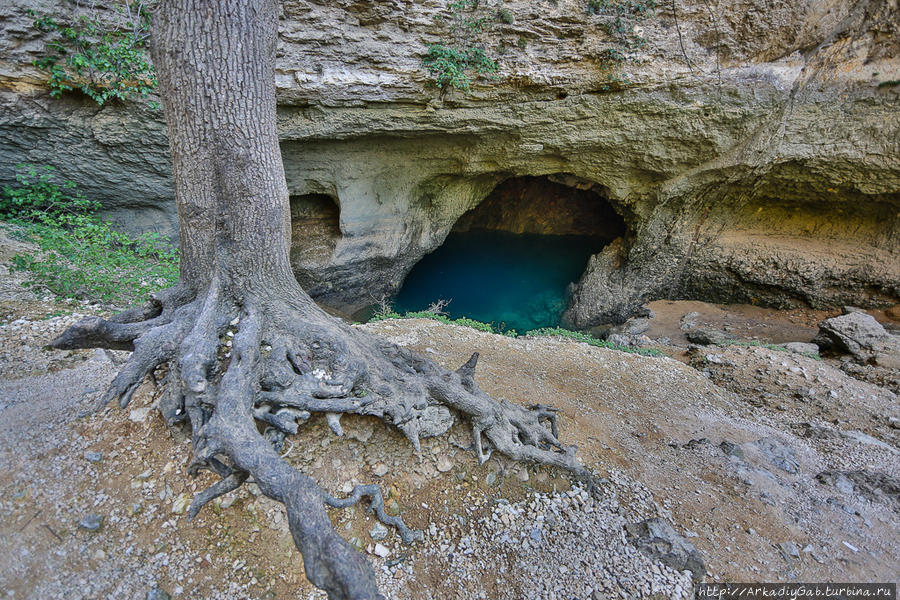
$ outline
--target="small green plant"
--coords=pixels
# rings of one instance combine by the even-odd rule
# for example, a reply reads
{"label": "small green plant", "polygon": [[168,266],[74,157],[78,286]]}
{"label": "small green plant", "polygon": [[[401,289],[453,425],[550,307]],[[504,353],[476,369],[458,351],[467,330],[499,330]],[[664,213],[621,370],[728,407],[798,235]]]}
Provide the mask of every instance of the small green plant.
{"label": "small green plant", "polygon": [[462,90],[469,90],[471,82],[471,77],[470,73],[474,72],[480,75],[489,75],[497,72],[498,66],[494,61],[487,57],[482,48],[470,47],[462,49],[445,46],[441,44],[434,44],[429,47],[429,51],[422,63],[426,69],[433,77],[435,85],[443,89],[450,87]]}
{"label": "small green plant", "polygon": [[119,7],[116,22],[94,16],[81,15],[67,20],[38,15],[32,11],[34,27],[53,36],[47,43],[47,54],[35,60],[33,65],[49,73],[48,85],[54,98],[69,90],[79,90],[101,105],[113,99],[130,100],[148,97],[158,84],[155,71],[147,56],[150,16],[142,1],[125,0]]}
{"label": "small green plant", "polygon": [[525,336],[540,337],[558,337],[571,339],[594,346],[612,349],[647,356],[662,356],[665,354],[657,349],[641,348],[634,348],[613,343],[595,338],[591,335],[558,327],[551,328],[540,328],[526,332]]}
{"label": "small green plant", "polygon": [[508,24],[514,22],[514,17],[508,9],[501,8],[496,10],[490,8],[487,1],[477,0],[454,0],[448,4],[446,13],[436,15],[435,21],[444,25],[445,39],[428,47],[428,51],[422,62],[423,66],[432,78],[432,83],[443,90],[453,88],[466,91],[470,89],[473,76],[494,79],[499,68],[497,63],[486,53],[486,32],[496,25],[497,21]]}
{"label": "small green plant", "polygon": [[633,28],[635,24],[653,15],[656,8],[656,0],[587,0],[587,7],[590,14],[606,17],[603,21],[602,26],[609,34],[622,38],[626,38],[633,35]]}
{"label": "small green plant", "polygon": [[177,250],[168,244],[156,233],[132,237],[118,231],[96,215],[99,204],[84,198],[70,181],[57,183],[53,168],[48,166],[20,165],[17,175],[18,186],[5,186],[0,195],[0,219],[14,225],[20,237],[36,244],[40,251],[34,255],[18,255],[13,258],[13,269],[26,272],[30,275],[26,286],[44,289],[61,298],[85,299],[126,306],[139,302],[146,294],[172,285],[178,280],[179,268]]}

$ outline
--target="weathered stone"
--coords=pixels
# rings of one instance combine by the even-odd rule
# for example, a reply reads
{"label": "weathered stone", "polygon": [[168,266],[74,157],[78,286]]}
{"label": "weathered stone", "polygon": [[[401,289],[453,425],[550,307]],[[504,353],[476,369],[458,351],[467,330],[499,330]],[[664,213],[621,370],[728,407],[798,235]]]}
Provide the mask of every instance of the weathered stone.
{"label": "weathered stone", "polygon": [[171,510],[172,513],[180,515],[185,513],[187,509],[190,505],[192,499],[191,494],[187,493],[183,493],[178,495],[172,505]]}
{"label": "weathered stone", "polygon": [[152,410],[151,407],[141,407],[132,409],[129,414],[129,420],[139,423],[144,422]]}
{"label": "weathered stone", "polygon": [[91,451],[87,451],[84,453],[84,457],[88,462],[97,463],[101,461],[103,456],[101,452]]}
{"label": "weathered stone", "polygon": [[145,600],[171,600],[171,595],[161,588],[155,587],[148,591],[145,597]]}
{"label": "weathered stone", "polygon": [[778,547],[786,561],[792,561],[800,559],[800,552],[796,545],[792,542],[779,542]]}
{"label": "weathered stone", "polygon": [[96,531],[100,529],[105,519],[104,515],[96,514],[91,514],[82,518],[78,523],[79,527],[88,531]]}
{"label": "weathered stone", "polygon": [[704,328],[694,328],[687,331],[685,335],[690,342],[702,345],[718,345],[726,342],[728,338],[724,332],[712,329]]}
{"label": "weathered stone", "polygon": [[420,438],[436,437],[446,432],[453,424],[454,418],[451,412],[445,406],[429,406],[422,410],[418,418],[419,432]]}
{"label": "weathered stone", "polygon": [[893,356],[900,354],[900,344],[871,315],[861,312],[851,312],[844,315],[828,319],[819,324],[819,333],[814,341],[819,347],[841,352],[848,353],[861,362],[874,362],[879,355],[884,355],[883,361],[888,360]]}
{"label": "weathered stone", "polygon": [[442,454],[437,458],[436,467],[438,471],[443,472],[447,472],[451,470],[453,466],[453,463],[449,456]]}
{"label": "weathered stone", "polygon": [[884,504],[900,514],[900,479],[885,473],[874,472],[863,470],[845,471],[827,470],[816,475],[816,479],[824,485],[830,485],[848,495],[857,493],[872,501]]}
{"label": "weathered stone", "polygon": [[638,317],[627,320],[623,327],[623,332],[630,336],[638,336],[646,332],[649,328],[650,322],[648,318]]}
{"label": "weathered stone", "polygon": [[689,570],[695,582],[700,580],[705,576],[706,570],[704,561],[699,552],[690,541],[675,532],[671,525],[661,518],[652,518],[640,522],[626,525],[626,530],[635,546],[650,557],[658,560],[676,571]]}
{"label": "weathered stone", "polygon": [[370,530],[369,535],[373,541],[380,541],[385,539],[388,535],[388,531],[386,527],[380,523],[376,522],[372,529]]}
{"label": "weathered stone", "polygon": [[606,341],[610,343],[618,346],[627,347],[631,345],[631,339],[625,335],[617,333],[614,333],[607,336]]}
{"label": "weathered stone", "polygon": [[773,437],[766,437],[755,441],[754,444],[759,450],[761,454],[775,466],[788,473],[795,474],[799,473],[799,465],[794,450],[777,439]]}
{"label": "weathered stone", "polygon": [[743,459],[744,455],[743,449],[741,448],[739,444],[734,443],[727,440],[723,440],[720,444],[720,448],[724,454],[738,458]]}

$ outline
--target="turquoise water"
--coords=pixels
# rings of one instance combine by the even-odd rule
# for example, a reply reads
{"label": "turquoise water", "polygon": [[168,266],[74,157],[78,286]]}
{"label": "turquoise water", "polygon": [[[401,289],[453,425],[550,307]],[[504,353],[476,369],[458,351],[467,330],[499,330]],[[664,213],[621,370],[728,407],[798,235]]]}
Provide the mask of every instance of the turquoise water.
{"label": "turquoise water", "polygon": [[558,325],[567,304],[567,286],[580,278],[591,255],[603,248],[604,240],[592,237],[520,234],[492,231],[450,233],[442,246],[422,259],[409,274],[393,304],[397,312],[425,310],[432,302],[442,299],[451,301],[445,310],[451,318],[465,317],[489,323],[502,330],[514,329],[521,333],[530,329]]}

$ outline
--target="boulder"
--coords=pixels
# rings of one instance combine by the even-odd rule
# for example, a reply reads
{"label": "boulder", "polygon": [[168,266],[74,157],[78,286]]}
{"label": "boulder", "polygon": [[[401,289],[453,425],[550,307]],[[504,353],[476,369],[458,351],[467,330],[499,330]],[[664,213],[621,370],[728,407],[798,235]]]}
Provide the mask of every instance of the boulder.
{"label": "boulder", "polygon": [[824,320],[819,326],[819,332],[814,341],[821,348],[836,352],[849,354],[862,363],[890,363],[900,352],[900,345],[871,315],[861,312],[851,312],[847,314]]}
{"label": "boulder", "polygon": [[718,330],[703,328],[696,328],[687,330],[686,336],[689,341],[696,344],[705,345],[717,345],[722,344],[727,341],[728,338],[724,332]]}
{"label": "boulder", "polygon": [[690,571],[694,581],[699,582],[706,573],[706,567],[702,556],[692,543],[682,536],[676,533],[672,526],[662,518],[652,518],[639,522],[626,525],[626,531],[633,544],[640,550],[652,558],[679,572],[686,570]]}

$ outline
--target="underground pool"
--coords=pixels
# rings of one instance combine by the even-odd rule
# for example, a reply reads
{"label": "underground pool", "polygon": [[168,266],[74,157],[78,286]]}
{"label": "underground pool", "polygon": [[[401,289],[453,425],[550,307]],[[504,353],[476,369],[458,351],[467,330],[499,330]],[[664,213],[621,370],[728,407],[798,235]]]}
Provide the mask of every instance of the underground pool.
{"label": "underground pool", "polygon": [[591,255],[601,250],[607,241],[593,236],[526,234],[480,230],[465,232],[451,232],[439,248],[422,259],[409,274],[393,303],[394,310],[401,313],[428,309],[429,305],[439,300],[450,301],[444,311],[452,318],[466,317],[491,324],[498,330],[514,329],[520,333],[540,327],[557,326],[566,307],[568,286],[579,279]]}

